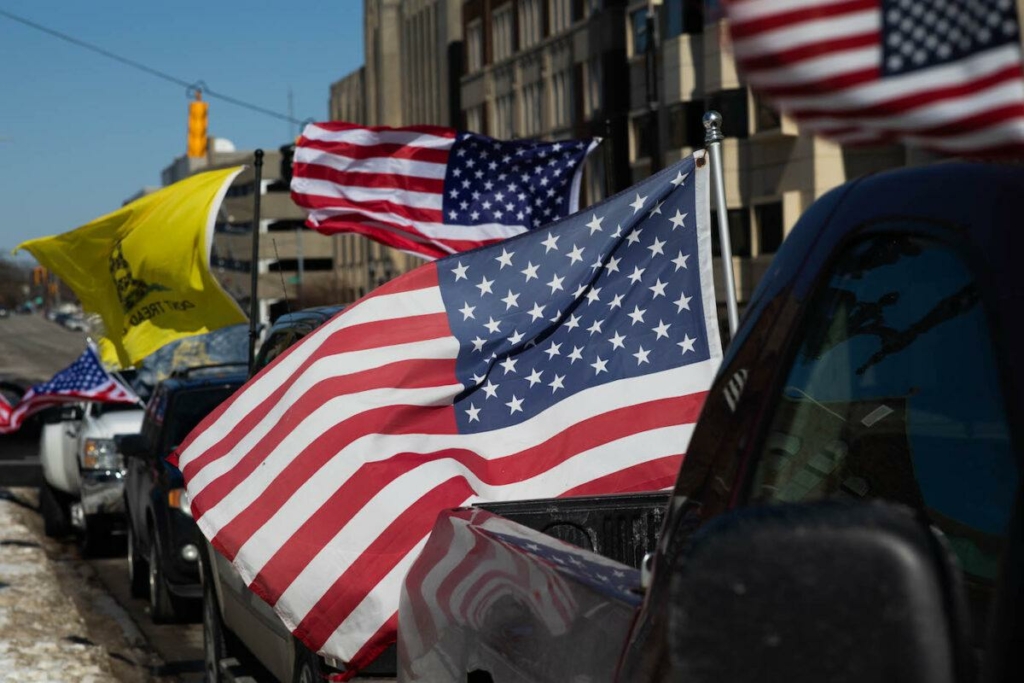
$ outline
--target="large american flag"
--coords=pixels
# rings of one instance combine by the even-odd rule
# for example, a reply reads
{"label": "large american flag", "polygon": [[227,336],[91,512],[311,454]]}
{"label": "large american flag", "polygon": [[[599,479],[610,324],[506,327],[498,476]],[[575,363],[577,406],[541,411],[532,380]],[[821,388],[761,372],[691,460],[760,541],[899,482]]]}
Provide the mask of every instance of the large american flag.
{"label": "large american flag", "polygon": [[955,155],[1017,154],[1024,146],[1024,80],[1015,0],[728,0],[726,7],[736,60],[748,84],[796,119],[802,128],[842,143],[866,144],[898,141]]}
{"label": "large american flag", "polygon": [[199,527],[304,643],[359,669],[395,639],[400,582],[423,545],[438,511],[472,502],[652,490],[671,486],[721,356],[711,269],[707,168],[689,157],[627,191],[552,225],[488,247],[426,264],[372,292],[293,346],[208,417],[187,439],[178,458]]}
{"label": "large american flag", "polygon": [[3,419],[4,407],[0,404],[0,433],[10,433],[18,430],[27,417],[46,408],[63,403],[85,401],[137,403],[141,400],[131,389],[120,382],[103,368],[94,346],[90,342],[81,356],[46,382],[32,386],[9,412],[7,419]]}
{"label": "large american flag", "polygon": [[417,126],[402,128],[368,127],[342,122],[308,124],[296,145],[293,162],[292,199],[308,212],[308,226],[326,234],[342,232],[358,233],[397,249],[431,259],[473,249],[553,222],[576,211],[583,162],[598,140],[546,142],[527,140],[500,141],[478,134],[434,126]]}

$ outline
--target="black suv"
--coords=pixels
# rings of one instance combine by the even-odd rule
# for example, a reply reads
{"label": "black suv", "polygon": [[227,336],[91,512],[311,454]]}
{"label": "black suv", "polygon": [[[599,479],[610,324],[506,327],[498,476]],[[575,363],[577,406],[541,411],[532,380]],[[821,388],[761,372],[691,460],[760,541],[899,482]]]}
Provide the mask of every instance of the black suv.
{"label": "black suv", "polygon": [[199,577],[199,550],[203,542],[200,531],[193,520],[181,472],[165,459],[207,415],[245,383],[247,376],[244,365],[228,364],[196,367],[179,371],[157,384],[147,405],[140,434],[119,437],[120,448],[126,457],[125,497],[128,520],[128,564],[131,593],[136,597],[149,596],[151,618],[158,623],[172,621],[179,616],[189,601],[200,598],[202,593]]}

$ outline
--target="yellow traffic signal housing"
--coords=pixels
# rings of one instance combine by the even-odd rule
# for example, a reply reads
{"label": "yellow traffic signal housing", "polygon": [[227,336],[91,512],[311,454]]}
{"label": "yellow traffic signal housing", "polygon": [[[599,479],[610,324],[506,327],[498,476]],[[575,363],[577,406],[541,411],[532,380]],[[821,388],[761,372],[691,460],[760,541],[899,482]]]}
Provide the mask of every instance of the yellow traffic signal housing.
{"label": "yellow traffic signal housing", "polygon": [[197,90],[195,96],[195,101],[189,103],[187,143],[187,156],[192,157],[205,157],[207,152],[208,103],[201,101],[201,93]]}
{"label": "yellow traffic signal housing", "polygon": [[46,284],[48,277],[47,269],[41,266],[37,266],[32,269],[33,284],[37,286]]}

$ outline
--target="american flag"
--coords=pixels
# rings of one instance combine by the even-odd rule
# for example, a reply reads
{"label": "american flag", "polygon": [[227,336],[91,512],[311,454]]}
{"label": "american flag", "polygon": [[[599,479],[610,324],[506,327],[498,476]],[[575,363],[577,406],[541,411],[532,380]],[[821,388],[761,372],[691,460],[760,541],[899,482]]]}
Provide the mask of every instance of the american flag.
{"label": "american flag", "polygon": [[341,122],[308,124],[296,145],[293,162],[292,199],[308,212],[307,226],[326,234],[349,232],[361,234],[384,244],[429,259],[473,249],[553,222],[576,211],[583,161],[599,140],[544,142],[529,140],[499,141],[479,134],[432,126],[416,126],[403,128],[367,127]]}
{"label": "american flag", "polygon": [[137,403],[141,400],[132,390],[120,382],[103,368],[94,346],[90,343],[79,358],[45,382],[31,387],[21,398],[10,412],[7,421],[3,420],[4,407],[0,405],[0,433],[16,432],[27,417],[46,408],[63,403],[85,401]]}
{"label": "american flag", "polygon": [[748,84],[794,118],[803,129],[848,144],[900,142],[955,155],[1018,154],[1024,146],[1024,88],[1018,18],[1013,0],[731,0],[726,5],[736,61]]}
{"label": "american flag", "polygon": [[198,525],[250,586],[310,648],[361,668],[395,638],[399,588],[440,510],[479,501],[612,493],[665,488],[672,484],[721,355],[711,269],[707,168],[689,157],[627,191],[550,226],[478,250],[426,264],[372,292],[293,346],[208,417],[185,441],[179,459]]}
{"label": "american flag", "polygon": [[[642,600],[634,590],[640,584],[638,571],[477,508],[444,511],[438,517],[425,548],[413,564],[403,584],[399,615],[399,661],[406,679],[439,680],[437,667],[446,668],[434,646],[450,637],[458,638],[460,629],[483,633],[488,624],[509,616],[509,599],[528,613],[528,617],[512,611],[514,621],[537,628],[520,636],[553,645],[552,640],[570,633],[577,622],[590,620],[592,608],[599,602],[605,615],[611,608],[606,597],[632,611]],[[545,672],[550,679],[558,678],[553,671]],[[616,660],[619,653],[608,651]]]}

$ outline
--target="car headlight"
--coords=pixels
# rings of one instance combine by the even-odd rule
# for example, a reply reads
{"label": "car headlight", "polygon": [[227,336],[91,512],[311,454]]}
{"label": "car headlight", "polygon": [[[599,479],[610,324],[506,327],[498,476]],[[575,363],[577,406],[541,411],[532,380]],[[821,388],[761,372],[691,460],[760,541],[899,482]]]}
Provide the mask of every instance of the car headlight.
{"label": "car headlight", "polygon": [[187,492],[184,488],[176,488],[168,491],[168,503],[171,508],[176,508],[191,518],[192,516],[190,505],[190,498]]}
{"label": "car headlight", "polygon": [[81,453],[81,464],[83,469],[93,469],[116,470],[123,468],[123,458],[112,439],[99,439],[87,438],[84,442],[83,449]]}

